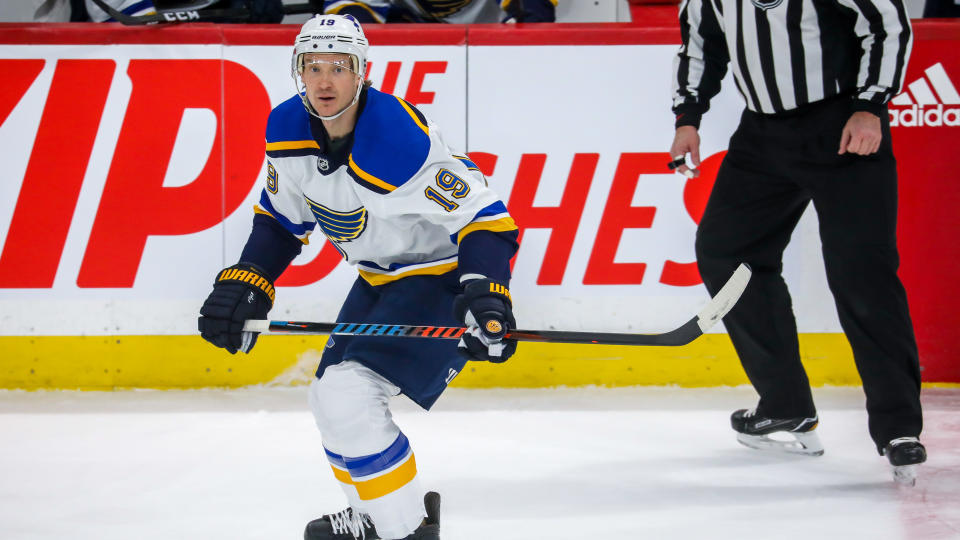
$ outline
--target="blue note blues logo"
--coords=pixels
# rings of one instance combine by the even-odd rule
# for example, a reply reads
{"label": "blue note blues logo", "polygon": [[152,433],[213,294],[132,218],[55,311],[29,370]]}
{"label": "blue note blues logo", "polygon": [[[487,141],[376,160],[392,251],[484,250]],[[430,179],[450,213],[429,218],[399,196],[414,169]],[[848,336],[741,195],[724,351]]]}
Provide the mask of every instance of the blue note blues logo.
{"label": "blue note blues logo", "polygon": [[315,217],[318,225],[325,235],[334,243],[349,242],[359,237],[365,229],[368,212],[364,206],[357,209],[348,211],[337,211],[304,197]]}

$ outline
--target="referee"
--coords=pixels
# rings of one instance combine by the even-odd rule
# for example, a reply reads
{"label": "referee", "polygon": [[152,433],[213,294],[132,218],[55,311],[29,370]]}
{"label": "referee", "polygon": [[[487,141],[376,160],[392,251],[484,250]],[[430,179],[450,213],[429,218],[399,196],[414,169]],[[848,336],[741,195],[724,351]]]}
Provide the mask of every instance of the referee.
{"label": "referee", "polygon": [[[752,283],[724,321],[745,371],[760,397],[757,407],[732,413],[731,421],[740,442],[750,447],[814,455],[824,452],[815,433],[818,419],[807,376],[801,363],[792,302],[782,275],[782,254],[801,215],[812,200],[817,213],[828,281],[865,390],[870,434],[880,454],[887,456],[899,481],[927,456],[918,439],[922,428],[918,354],[905,292],[897,274],[899,259],[896,242],[897,180],[886,102],[899,91],[912,45],[911,27],[902,0],[684,0],[680,5],[681,47],[674,62],[673,108],[676,118],[671,168],[692,177],[700,163],[698,126],[729,67],[746,106],[719,171],[695,239],[700,275],[712,295],[741,261],[753,267]],[[794,439],[769,434],[787,432]]]}

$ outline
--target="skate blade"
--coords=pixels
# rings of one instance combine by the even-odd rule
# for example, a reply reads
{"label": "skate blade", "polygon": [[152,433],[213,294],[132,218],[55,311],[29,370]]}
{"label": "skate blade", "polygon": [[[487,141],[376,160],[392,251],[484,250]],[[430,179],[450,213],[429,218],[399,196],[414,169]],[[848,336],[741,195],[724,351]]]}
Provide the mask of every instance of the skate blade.
{"label": "skate blade", "polygon": [[801,433],[781,432],[794,438],[790,440],[781,440],[772,438],[767,435],[750,435],[741,433],[737,433],[737,439],[740,444],[756,450],[811,456],[819,456],[824,453],[824,449],[816,433],[812,432]]}
{"label": "skate blade", "polygon": [[913,464],[911,465],[893,466],[893,474],[894,480],[897,484],[910,487],[914,487],[916,483],[917,473],[917,465]]}

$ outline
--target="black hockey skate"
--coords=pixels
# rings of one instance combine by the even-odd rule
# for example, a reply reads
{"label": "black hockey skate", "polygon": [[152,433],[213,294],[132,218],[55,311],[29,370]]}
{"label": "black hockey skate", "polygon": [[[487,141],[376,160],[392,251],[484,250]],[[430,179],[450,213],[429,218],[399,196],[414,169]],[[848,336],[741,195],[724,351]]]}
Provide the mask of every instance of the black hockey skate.
{"label": "black hockey skate", "polygon": [[824,450],[815,430],[818,424],[818,419],[816,415],[809,418],[798,418],[776,419],[757,413],[756,409],[741,409],[734,412],[731,416],[731,426],[738,433],[737,440],[745,446],[756,449],[815,456],[823,455]]}
{"label": "black hockey skate", "polygon": [[351,506],[339,512],[325,515],[308,523],[304,532],[304,540],[375,540],[380,539],[368,515],[354,511]]}
{"label": "black hockey skate", "polygon": [[893,467],[894,479],[898,484],[914,486],[916,482],[916,469],[918,465],[926,461],[926,453],[925,448],[916,437],[902,437],[890,441],[884,449],[883,453]]}
{"label": "black hockey skate", "polygon": [[[368,515],[353,511],[352,507],[333,514],[325,515],[308,523],[304,532],[304,540],[379,540],[376,530]],[[404,540],[439,540],[439,520],[440,498],[439,494],[435,492],[428,492],[424,498],[425,508],[428,515],[413,534],[407,536]]]}
{"label": "black hockey skate", "polygon": [[439,533],[440,527],[439,522],[440,500],[440,495],[435,492],[428,492],[424,498],[425,509],[427,516],[419,528],[403,540],[439,540]]}

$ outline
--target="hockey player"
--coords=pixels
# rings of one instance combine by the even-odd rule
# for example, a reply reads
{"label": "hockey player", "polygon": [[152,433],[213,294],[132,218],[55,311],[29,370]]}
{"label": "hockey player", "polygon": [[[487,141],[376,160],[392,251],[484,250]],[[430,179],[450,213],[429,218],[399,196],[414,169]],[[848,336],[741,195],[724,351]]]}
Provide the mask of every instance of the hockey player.
{"label": "hockey player", "polygon": [[458,344],[440,340],[387,337],[330,337],[308,394],[331,468],[349,500],[349,508],[309,522],[304,533],[307,540],[369,538],[439,539],[439,495],[422,490],[411,444],[392,419],[388,399],[401,393],[428,410],[468,359],[503,362],[513,354],[517,344],[501,338],[515,324],[509,290],[510,260],[517,248],[517,226],[470,158],[449,150],[435,125],[410,103],[365,84],[368,44],[360,25],[352,16],[319,15],[304,24],[295,41],[291,70],[298,93],[272,110],[266,132],[267,174],[250,235],[237,264],[220,271],[198,323],[203,338],[233,353],[252,349],[258,336],[241,330],[245,319],[264,319],[273,304],[275,281],[317,228],[360,273],[338,314],[338,321],[441,326],[466,325],[471,329]]}

